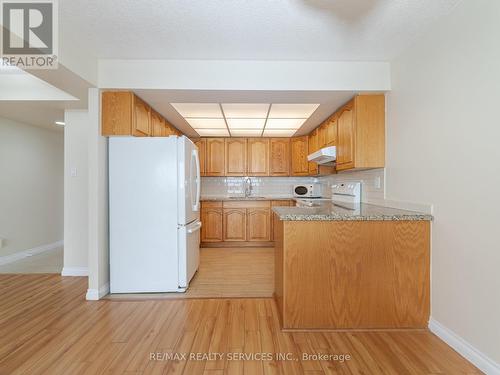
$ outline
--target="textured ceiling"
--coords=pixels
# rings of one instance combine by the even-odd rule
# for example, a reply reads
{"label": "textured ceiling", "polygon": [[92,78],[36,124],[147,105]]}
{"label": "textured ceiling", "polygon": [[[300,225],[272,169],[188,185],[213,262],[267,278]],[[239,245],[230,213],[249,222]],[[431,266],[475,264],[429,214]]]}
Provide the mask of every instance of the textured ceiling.
{"label": "textured ceiling", "polygon": [[394,57],[411,44],[431,23],[450,11],[460,0],[152,0],[148,1],[126,0],[74,0],[59,2],[61,39],[62,48],[66,44],[78,45],[81,50],[93,57],[102,58],[144,59],[213,59],[278,60],[344,60],[387,61]]}

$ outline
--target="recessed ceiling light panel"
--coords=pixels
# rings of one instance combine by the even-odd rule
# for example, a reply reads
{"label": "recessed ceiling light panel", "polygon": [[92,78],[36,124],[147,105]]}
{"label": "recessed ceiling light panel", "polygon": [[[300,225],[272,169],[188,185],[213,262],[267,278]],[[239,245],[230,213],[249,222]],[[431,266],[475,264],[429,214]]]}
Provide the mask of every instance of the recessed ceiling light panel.
{"label": "recessed ceiling light panel", "polygon": [[264,129],[265,119],[239,119],[227,118],[226,120],[229,128],[232,129]]}
{"label": "recessed ceiling light panel", "polygon": [[307,119],[287,119],[289,118],[281,119],[270,119],[272,118],[268,119],[266,125],[266,129],[297,129],[301,127],[302,125]]}
{"label": "recessed ceiling light panel", "polygon": [[207,129],[225,129],[227,128],[224,119],[204,118],[185,118],[185,119],[193,128],[198,129],[204,128]]}
{"label": "recessed ceiling light panel", "polygon": [[244,118],[261,119],[265,119],[268,113],[270,104],[260,103],[223,103],[222,107],[226,118]]}
{"label": "recessed ceiling light panel", "polygon": [[319,106],[319,104],[272,104],[269,115],[269,118],[277,118],[275,119],[284,118],[309,118],[313,113]]}
{"label": "recessed ceiling light panel", "polygon": [[203,129],[197,128],[199,129],[195,129],[195,130],[200,136],[213,137],[229,137],[229,133],[227,129]]}
{"label": "recessed ceiling light panel", "polygon": [[222,112],[218,103],[170,103],[177,111],[180,115],[184,117],[195,118],[223,118]]}

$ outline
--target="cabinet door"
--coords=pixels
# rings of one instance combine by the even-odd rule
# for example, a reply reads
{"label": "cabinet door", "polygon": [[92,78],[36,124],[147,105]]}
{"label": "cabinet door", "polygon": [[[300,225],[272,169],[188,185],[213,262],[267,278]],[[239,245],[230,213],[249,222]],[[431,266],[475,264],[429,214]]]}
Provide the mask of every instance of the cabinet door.
{"label": "cabinet door", "polygon": [[270,176],[289,176],[290,172],[290,140],[282,138],[274,138],[270,140]]}
{"label": "cabinet door", "polygon": [[102,127],[101,131],[103,136],[124,135],[132,135],[132,120],[133,94],[129,92],[102,92]]}
{"label": "cabinet door", "polygon": [[[318,150],[318,129],[315,129],[309,136],[308,140],[309,146],[309,154],[310,154]],[[309,175],[316,175],[318,172],[318,164],[312,162],[308,162],[308,167]]]}
{"label": "cabinet door", "polygon": [[157,113],[153,111],[151,111],[151,120],[152,134],[150,134],[154,137],[159,137],[163,136],[164,131],[163,130],[164,126],[164,122],[162,121],[162,117]]}
{"label": "cabinet door", "polygon": [[225,160],[224,142],[224,138],[206,138],[206,159],[205,168],[206,176],[224,176]]}
{"label": "cabinet door", "polygon": [[223,238],[223,221],[222,208],[202,208],[201,213],[201,220],[202,224],[201,233],[201,242],[221,242]]}
{"label": "cabinet door", "polygon": [[247,241],[271,241],[271,232],[270,209],[268,208],[249,208],[247,211]]}
{"label": "cabinet door", "polygon": [[247,174],[251,176],[269,176],[269,139],[261,138],[249,138],[247,141],[247,151],[248,159],[247,170]]}
{"label": "cabinet door", "polygon": [[308,175],[308,163],[307,159],[308,151],[308,139],[307,135],[302,137],[291,138],[291,174],[294,176],[304,176]]}
{"label": "cabinet door", "polygon": [[334,117],[328,120],[326,131],[326,137],[325,141],[327,146],[335,146],[337,142],[337,119],[338,118]]}
{"label": "cabinet door", "polygon": [[200,172],[201,176],[205,176],[206,172],[205,166],[206,166],[206,138],[202,138],[197,140],[193,143],[196,145],[198,149],[200,164]]}
{"label": "cabinet door", "polygon": [[165,131],[165,136],[177,135],[177,129],[171,125],[171,124],[166,121],[165,122],[165,128],[164,133]]}
{"label": "cabinet door", "polygon": [[247,171],[247,138],[227,138],[225,141],[225,176],[242,176],[246,175]]}
{"label": "cabinet door", "polygon": [[325,147],[326,145],[326,135],[327,123],[325,122],[318,127],[317,140],[317,149],[320,149]]}
{"label": "cabinet door", "polygon": [[[291,206],[294,201],[286,200],[282,200],[278,201],[271,201],[271,207],[276,207],[283,206],[288,207],[286,206]],[[275,228],[278,221],[280,220],[276,218],[271,209],[271,241],[274,241],[274,228]]]}
{"label": "cabinet door", "polygon": [[151,112],[150,108],[146,103],[136,96],[134,98],[134,115],[132,131],[132,135],[137,136],[149,136],[151,133]]}
{"label": "cabinet door", "polygon": [[236,208],[234,209],[223,209],[223,237],[224,241],[246,241],[246,236],[247,216],[246,209],[242,208]]}
{"label": "cabinet door", "polygon": [[337,152],[337,169],[339,170],[352,168],[354,163],[354,128],[353,109],[351,105],[342,110],[337,123],[338,129]]}

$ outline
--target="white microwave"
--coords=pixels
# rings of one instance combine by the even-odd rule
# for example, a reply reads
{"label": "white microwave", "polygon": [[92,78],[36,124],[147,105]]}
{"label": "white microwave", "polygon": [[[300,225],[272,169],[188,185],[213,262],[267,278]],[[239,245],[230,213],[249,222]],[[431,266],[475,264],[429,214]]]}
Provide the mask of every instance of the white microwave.
{"label": "white microwave", "polygon": [[321,197],[321,185],[316,183],[314,184],[298,185],[294,185],[293,191],[293,195],[296,197],[312,197],[317,198]]}

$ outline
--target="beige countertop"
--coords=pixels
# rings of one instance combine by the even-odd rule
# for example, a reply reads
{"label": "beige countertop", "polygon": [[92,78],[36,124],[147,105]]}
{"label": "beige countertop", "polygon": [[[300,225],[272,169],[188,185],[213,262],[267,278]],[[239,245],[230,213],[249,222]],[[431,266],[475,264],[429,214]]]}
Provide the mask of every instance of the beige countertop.
{"label": "beige countertop", "polygon": [[358,205],[355,209],[349,209],[336,205],[331,202],[326,201],[317,206],[309,207],[274,207],[273,210],[278,216],[280,220],[287,221],[344,221],[348,220],[367,221],[404,221],[408,220],[417,221],[430,221],[433,219],[432,215],[413,211],[392,208],[370,204],[362,203]]}

